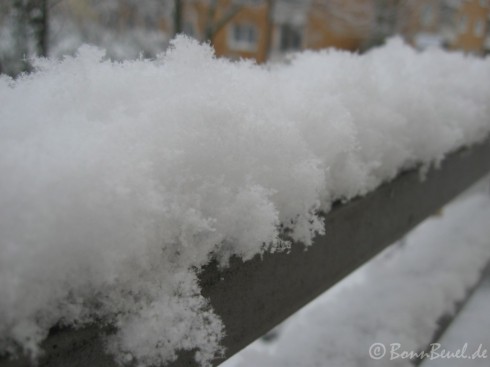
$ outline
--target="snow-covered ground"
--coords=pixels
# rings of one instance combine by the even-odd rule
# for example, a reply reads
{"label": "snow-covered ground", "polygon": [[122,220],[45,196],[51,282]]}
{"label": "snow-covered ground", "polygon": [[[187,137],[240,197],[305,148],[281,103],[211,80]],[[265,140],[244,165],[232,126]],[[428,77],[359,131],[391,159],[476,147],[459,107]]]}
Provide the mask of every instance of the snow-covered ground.
{"label": "snow-covered ground", "polygon": [[54,324],[81,325],[95,320],[115,324],[118,331],[107,343],[119,360],[138,359],[141,364],[159,364],[173,359],[179,349],[198,349],[197,359],[203,363],[219,352],[223,326],[199,291],[196,271],[215,256],[225,266],[232,253],[248,260],[257,254],[288,247],[279,237],[281,230],[308,246],[324,227],[317,210],[328,211],[333,200],[346,200],[370,191],[410,166],[438,164],[450,151],[479,142],[490,133],[490,60],[436,50],[418,53],[397,39],[362,56],[339,51],[307,52],[295,56],[289,64],[261,66],[215,58],[210,47],[179,36],[166,53],[154,60],[140,60],[117,63],[104,60],[104,51],[89,47],[80,48],[77,56],[58,60],[37,60],[38,71],[14,80],[2,75],[0,81],[0,350],[23,351],[36,357],[39,344]]}
{"label": "snow-covered ground", "polygon": [[[464,366],[473,367],[488,367],[490,364],[490,318],[489,314],[490,300],[490,273],[488,273],[482,283],[460,313],[456,319],[440,340],[441,348],[451,351],[464,350],[466,344],[466,357],[464,360],[455,358],[436,358],[428,360],[422,364],[423,367],[460,367]],[[473,353],[478,350],[480,345],[482,345],[481,351],[486,350],[487,358],[473,358]]]}
{"label": "snow-covered ground", "polygon": [[[333,367],[396,366],[413,366],[409,359],[398,357],[403,351],[418,353],[427,346],[437,328],[436,322],[442,315],[452,313],[455,302],[464,299],[465,293],[477,280],[482,269],[490,259],[490,194],[481,191],[465,196],[444,208],[442,215],[429,218],[409,234],[403,246],[399,244],[391,247],[291,317],[277,330],[277,338],[269,342],[260,339],[221,365],[222,367],[325,366]],[[490,317],[488,313],[488,287],[476,295],[445,337],[440,341],[441,347],[453,353],[468,343],[467,355],[471,356],[482,343],[482,350],[490,351]],[[490,356],[469,361],[465,359],[438,359],[435,348],[430,362],[423,367],[442,366],[489,366]],[[371,346],[376,343],[382,343],[377,348]],[[379,358],[384,351],[385,357]]]}

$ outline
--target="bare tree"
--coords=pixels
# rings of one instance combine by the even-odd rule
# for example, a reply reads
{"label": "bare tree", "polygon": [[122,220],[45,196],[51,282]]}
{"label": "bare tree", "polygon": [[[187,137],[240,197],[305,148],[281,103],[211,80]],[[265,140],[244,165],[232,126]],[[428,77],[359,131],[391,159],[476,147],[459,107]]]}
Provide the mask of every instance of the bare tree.
{"label": "bare tree", "polygon": [[213,42],[214,36],[230,21],[241,11],[246,3],[246,1],[231,1],[230,5],[227,8],[219,18],[217,18],[217,12],[219,4],[219,0],[209,0],[207,17],[206,20],[204,30],[203,40]]}

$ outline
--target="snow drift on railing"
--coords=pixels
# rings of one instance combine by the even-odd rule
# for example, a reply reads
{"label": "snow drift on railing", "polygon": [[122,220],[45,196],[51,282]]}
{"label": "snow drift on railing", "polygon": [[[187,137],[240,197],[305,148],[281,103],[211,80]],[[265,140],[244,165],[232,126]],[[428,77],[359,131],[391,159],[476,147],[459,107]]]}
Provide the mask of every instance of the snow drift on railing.
{"label": "snow drift on railing", "polygon": [[109,347],[121,361],[136,359],[143,364],[156,364],[174,359],[177,350],[198,348],[196,359],[205,364],[218,351],[224,327],[200,293],[196,272],[214,256],[225,265],[232,253],[248,260],[257,254],[288,247],[278,236],[282,230],[307,245],[324,227],[317,210],[327,211],[332,201],[362,195],[411,165],[439,163],[448,152],[483,139],[490,130],[490,60],[432,50],[420,54],[396,39],[364,56],[336,51],[299,53],[288,65],[257,66],[249,62],[233,62],[215,58],[210,47],[179,36],[168,51],[155,61],[142,60],[119,63],[106,62],[103,51],[89,47],[80,48],[78,56],[60,61],[37,60],[38,71],[15,80],[0,76],[0,349],[15,353],[21,349],[35,357],[50,327],[56,324],[79,326],[98,319],[116,325],[118,332],[109,339]]}

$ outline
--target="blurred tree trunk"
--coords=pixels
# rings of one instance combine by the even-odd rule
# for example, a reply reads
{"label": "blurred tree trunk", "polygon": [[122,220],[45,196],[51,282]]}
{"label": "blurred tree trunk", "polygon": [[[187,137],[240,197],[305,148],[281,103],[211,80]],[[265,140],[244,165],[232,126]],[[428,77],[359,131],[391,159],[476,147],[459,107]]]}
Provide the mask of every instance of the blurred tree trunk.
{"label": "blurred tree trunk", "polygon": [[29,68],[28,59],[31,51],[30,44],[35,46],[35,52],[37,56],[47,57],[49,49],[49,0],[13,0],[12,5],[15,22],[15,46],[19,59],[24,64],[21,71],[27,71]]}
{"label": "blurred tree trunk", "polygon": [[213,23],[216,16],[217,6],[217,4],[218,0],[210,0],[207,15],[206,21],[204,29],[204,41],[210,41],[212,44],[213,32]]}
{"label": "blurred tree trunk", "polygon": [[14,73],[29,71],[30,67],[28,62],[29,52],[29,39],[28,35],[29,17],[29,5],[27,0],[13,0],[12,5],[12,15],[14,19],[15,28],[14,39],[15,54],[14,58],[18,60],[15,64],[19,65],[15,68]]}
{"label": "blurred tree trunk", "polygon": [[273,21],[273,17],[276,0],[266,0],[267,12],[266,38],[265,49],[266,60],[268,60],[270,56],[271,52],[272,45],[273,29],[274,22]]}
{"label": "blurred tree trunk", "polygon": [[49,49],[49,17],[48,19],[49,11],[49,0],[32,0],[31,19],[31,23],[34,33],[37,54],[38,56],[47,57]]}
{"label": "blurred tree trunk", "polygon": [[182,0],[174,0],[174,7],[173,11],[174,21],[174,36],[180,33],[182,33],[183,29],[183,5]]}

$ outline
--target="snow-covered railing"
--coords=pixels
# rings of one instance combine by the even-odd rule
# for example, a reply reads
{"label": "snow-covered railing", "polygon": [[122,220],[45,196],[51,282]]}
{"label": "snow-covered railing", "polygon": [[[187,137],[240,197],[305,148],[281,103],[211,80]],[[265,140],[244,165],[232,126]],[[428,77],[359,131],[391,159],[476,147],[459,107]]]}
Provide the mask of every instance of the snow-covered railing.
{"label": "snow-covered railing", "polygon": [[201,276],[203,294],[211,300],[211,304],[226,325],[226,334],[224,343],[227,348],[226,356],[229,357],[271,329],[280,322],[398,239],[490,170],[490,138],[482,144],[453,154],[445,160],[440,169],[431,169],[421,182],[419,170],[411,170],[400,175],[391,182],[380,187],[375,191],[363,197],[338,206],[325,216],[327,233],[316,238],[313,245],[306,252],[301,244],[292,245],[291,254],[267,254],[248,262],[232,261],[229,268],[221,272],[214,266],[207,267]]}
{"label": "snow-covered railing", "polygon": [[490,118],[489,60],[431,50],[420,54],[396,39],[364,56],[331,51],[299,54],[286,64],[262,66],[214,58],[212,48],[179,36],[166,53],[156,59],[116,63],[105,60],[102,51],[84,46],[77,56],[61,60],[36,60],[37,71],[14,80],[0,75],[0,354],[27,359],[0,362],[1,367],[27,365],[30,359],[46,366],[168,365],[172,361],[179,365],[216,363],[238,351],[401,236],[488,170]]}
{"label": "snow-covered railing", "polygon": [[[199,276],[203,296],[209,299],[212,306],[224,323],[226,334],[223,343],[226,348],[223,358],[213,361],[216,366],[265,333],[395,241],[481,177],[490,171],[490,138],[481,143],[448,155],[439,168],[431,168],[422,179],[418,169],[409,170],[365,196],[337,205],[324,217],[327,230],[326,234],[315,238],[313,245],[306,250],[302,244],[294,243],[289,253],[267,253],[244,262],[232,257],[228,268],[221,270],[215,262],[205,267]],[[39,366],[77,366],[108,367],[118,365],[104,350],[101,334],[110,332],[110,328],[101,329],[96,324],[79,330],[55,329],[43,344],[45,355],[41,359]],[[193,352],[183,352],[172,366],[195,366]],[[28,360],[7,361],[0,362],[1,367],[17,367],[29,365]]]}

